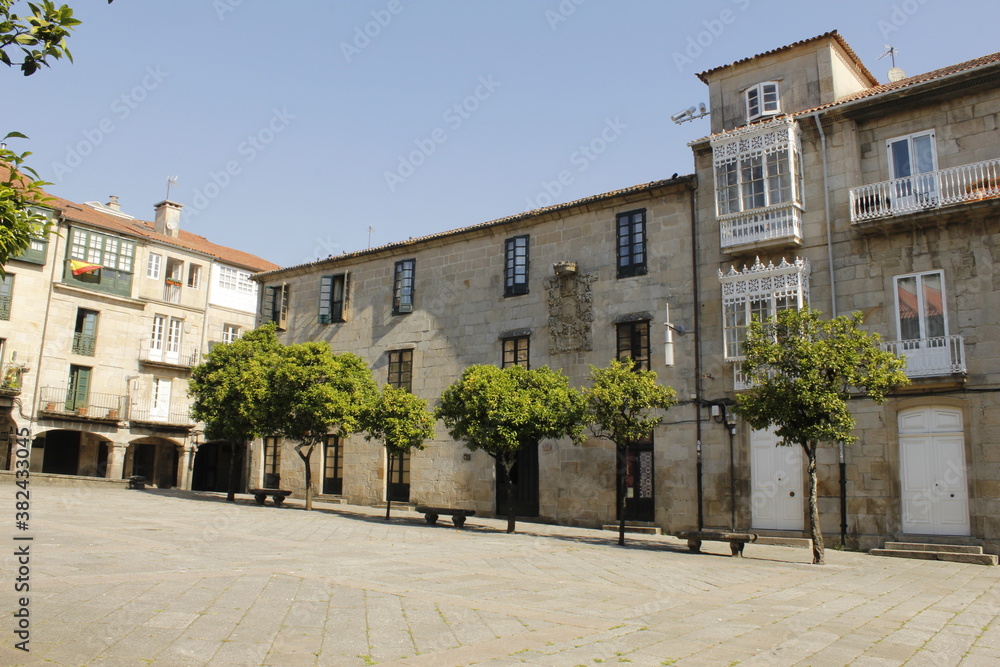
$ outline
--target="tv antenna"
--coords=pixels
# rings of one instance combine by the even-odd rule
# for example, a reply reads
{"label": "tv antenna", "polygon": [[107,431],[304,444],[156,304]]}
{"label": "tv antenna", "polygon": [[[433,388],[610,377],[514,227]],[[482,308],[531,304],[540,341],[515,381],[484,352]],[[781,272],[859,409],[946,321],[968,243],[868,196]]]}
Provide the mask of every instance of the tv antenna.
{"label": "tv antenna", "polygon": [[888,55],[891,59],[892,67],[895,68],[896,67],[895,58],[895,54],[899,51],[893,46],[888,44],[884,44],[885,52],[878,58],[879,60],[883,59]]}
{"label": "tv antenna", "polygon": [[176,185],[179,179],[179,176],[167,176],[167,182],[166,199],[169,200],[170,198],[170,193],[171,187]]}

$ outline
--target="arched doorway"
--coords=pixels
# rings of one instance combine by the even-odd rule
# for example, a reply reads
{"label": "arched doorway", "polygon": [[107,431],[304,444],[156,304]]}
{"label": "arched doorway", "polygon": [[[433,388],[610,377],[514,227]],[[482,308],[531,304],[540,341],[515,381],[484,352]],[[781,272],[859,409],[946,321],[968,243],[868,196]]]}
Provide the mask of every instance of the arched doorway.
{"label": "arched doorway", "polygon": [[55,474],[96,477],[105,477],[106,475],[111,443],[97,434],[72,430],[54,429],[42,433],[36,436],[32,445],[33,459],[41,458],[41,472]]}
{"label": "arched doorway", "polygon": [[909,534],[966,536],[970,534],[969,503],[966,468],[963,416],[960,410],[944,406],[928,406],[901,411],[898,416],[899,448],[901,486],[902,530]]}
{"label": "arched doorway", "polygon": [[180,447],[179,443],[158,437],[149,437],[134,441],[129,445],[124,466],[124,477],[136,475],[145,477],[146,484],[158,488],[172,488],[178,485],[178,478]]}
{"label": "arched doorway", "polygon": [[[227,492],[230,468],[233,451],[231,443],[224,441],[214,441],[200,445],[194,459],[194,464],[191,485],[191,490],[202,491]],[[236,465],[237,485],[235,492],[240,493],[245,492],[245,483],[242,463],[241,448],[237,446],[236,451],[237,458]]]}

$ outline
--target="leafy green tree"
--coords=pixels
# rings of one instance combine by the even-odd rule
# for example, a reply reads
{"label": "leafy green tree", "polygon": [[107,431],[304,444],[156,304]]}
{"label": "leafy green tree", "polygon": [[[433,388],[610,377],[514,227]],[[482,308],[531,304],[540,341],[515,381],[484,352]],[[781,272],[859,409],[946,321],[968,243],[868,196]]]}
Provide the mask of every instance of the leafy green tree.
{"label": "leafy green tree", "polygon": [[[424,450],[424,440],[434,437],[435,418],[427,409],[427,402],[403,389],[386,384],[362,417],[362,427],[367,433],[366,440],[377,439],[382,441],[386,449],[388,460],[388,473],[387,480],[391,482],[393,471],[393,459],[414,449]],[[387,497],[385,519],[390,519],[391,498]]]}
{"label": "leafy green tree", "polygon": [[807,457],[809,481],[809,509],[813,564],[824,564],[824,549],[818,505],[816,452],[820,442],[853,444],[858,439],[852,433],[856,423],[846,403],[852,393],[860,393],[880,405],[893,388],[908,383],[902,359],[879,348],[879,335],[861,330],[861,313],[823,321],[816,310],[783,310],[763,323],[757,320],[751,322],[743,349],[746,358],[741,367],[752,387],[737,396],[736,411],[755,429],[774,428],[780,445],[802,447]]}
{"label": "leafy green tree", "polygon": [[223,440],[229,442],[232,448],[227,500],[234,501],[238,461],[248,441],[268,433],[264,415],[269,399],[268,374],[277,361],[282,347],[277,338],[275,325],[271,323],[249,332],[231,343],[220,343],[214,346],[202,363],[194,368],[189,383],[189,394],[193,399],[190,412],[194,418],[205,423],[205,437],[209,440]]}
{"label": "leafy green tree", "polygon": [[277,363],[268,375],[270,401],[266,412],[270,432],[298,442],[295,449],[305,465],[306,509],[311,511],[313,494],[310,461],[312,453],[329,433],[344,438],[362,429],[362,416],[378,395],[378,389],[364,360],[353,353],[334,354],[326,342],[307,342],[285,346],[282,350]]}
{"label": "leafy green tree", "polygon": [[516,365],[502,369],[488,365],[474,365],[466,368],[461,377],[442,394],[440,404],[434,415],[444,422],[453,438],[465,441],[467,448],[473,451],[482,450],[495,459],[504,470],[507,493],[508,534],[514,532],[515,523],[511,471],[519,451],[525,446],[534,445],[543,438],[557,439],[567,436],[576,442],[580,440],[582,429],[583,402],[581,394],[569,386],[568,380],[562,373],[545,367],[529,370]]}
{"label": "leafy green tree", "polygon": [[[22,3],[27,12],[17,12],[17,0],[0,0],[0,62],[10,67],[17,66],[26,77],[64,56],[72,62],[72,56],[66,45],[66,37],[81,22],[73,16],[73,10],[67,5],[57,6],[49,0]],[[24,163],[30,152],[17,153],[4,147],[0,149],[0,276],[4,276],[4,268],[11,257],[15,257],[28,248],[32,238],[46,238],[51,230],[49,219],[35,212],[30,206],[44,203],[48,199],[42,189],[48,183],[39,179],[38,174]],[[3,141],[13,138],[27,138],[19,132],[9,132]]]}
{"label": "leafy green tree", "polygon": [[617,470],[617,493],[619,501],[619,545],[625,545],[626,469],[627,448],[632,444],[650,435],[663,420],[663,416],[654,412],[668,408],[676,402],[676,392],[670,387],[665,387],[657,383],[657,374],[652,371],[637,369],[631,360],[612,360],[607,368],[591,367],[591,386],[583,390],[587,405],[585,418],[594,437],[608,440],[615,444],[618,461]]}

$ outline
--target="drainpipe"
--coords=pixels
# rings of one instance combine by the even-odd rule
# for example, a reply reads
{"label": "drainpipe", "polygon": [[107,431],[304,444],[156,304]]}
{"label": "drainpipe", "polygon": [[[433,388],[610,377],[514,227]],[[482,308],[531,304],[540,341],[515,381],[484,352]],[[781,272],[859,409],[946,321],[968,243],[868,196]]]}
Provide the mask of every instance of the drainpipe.
{"label": "drainpipe", "polygon": [[[823,171],[824,210],[830,286],[831,310],[831,318],[837,318],[836,291],[834,273],[834,259],[832,241],[832,228],[828,175],[827,142],[818,111],[811,115],[814,120],[821,139],[821,147]],[[846,464],[844,442],[838,442],[839,478],[841,531],[840,537],[841,547],[846,545],[847,523]]]}
{"label": "drainpipe", "polygon": [[700,324],[700,294],[699,281],[698,226],[696,202],[697,180],[693,184],[689,181],[687,185],[689,190],[691,215],[692,243],[692,270],[694,301],[693,328],[694,339],[696,432],[696,466],[697,488],[697,527],[699,531],[704,529],[704,520],[702,468],[702,401],[703,393],[702,386]]}

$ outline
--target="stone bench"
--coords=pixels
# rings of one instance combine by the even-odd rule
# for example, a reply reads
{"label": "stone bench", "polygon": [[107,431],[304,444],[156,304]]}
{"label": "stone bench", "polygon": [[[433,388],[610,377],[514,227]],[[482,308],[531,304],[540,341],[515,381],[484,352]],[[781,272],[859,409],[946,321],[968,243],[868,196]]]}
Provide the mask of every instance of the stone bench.
{"label": "stone bench", "polygon": [[755,542],[759,536],[754,533],[750,533],[719,531],[680,531],[674,535],[680,539],[686,539],[689,550],[694,553],[700,553],[702,541],[710,541],[729,542],[732,556],[742,556],[744,547],[747,542]]}
{"label": "stone bench", "polygon": [[467,517],[477,514],[474,510],[443,508],[427,507],[418,505],[415,509],[416,512],[423,513],[426,521],[430,525],[435,525],[440,515],[452,516],[452,520],[455,527],[459,529],[463,527]]}
{"label": "stone bench", "polygon": [[127,488],[130,489],[144,490],[145,486],[146,478],[140,475],[133,475],[128,478],[128,483]]}
{"label": "stone bench", "polygon": [[281,506],[284,500],[287,496],[292,495],[290,491],[275,489],[251,489],[247,492],[253,496],[258,505],[264,505],[266,500],[267,496],[271,496],[273,502],[275,506]]}

